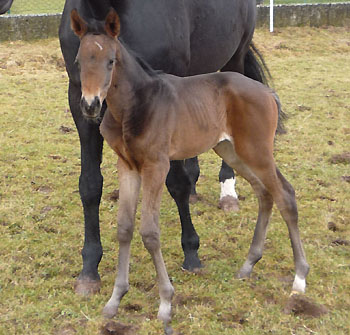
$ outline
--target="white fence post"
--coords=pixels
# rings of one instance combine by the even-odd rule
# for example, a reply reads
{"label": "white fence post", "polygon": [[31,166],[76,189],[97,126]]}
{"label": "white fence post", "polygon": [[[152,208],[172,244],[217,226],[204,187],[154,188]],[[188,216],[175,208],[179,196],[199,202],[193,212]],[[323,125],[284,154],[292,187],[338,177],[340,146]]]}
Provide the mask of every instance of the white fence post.
{"label": "white fence post", "polygon": [[273,32],[274,28],[274,17],[273,2],[274,4],[273,0],[270,0],[270,32]]}

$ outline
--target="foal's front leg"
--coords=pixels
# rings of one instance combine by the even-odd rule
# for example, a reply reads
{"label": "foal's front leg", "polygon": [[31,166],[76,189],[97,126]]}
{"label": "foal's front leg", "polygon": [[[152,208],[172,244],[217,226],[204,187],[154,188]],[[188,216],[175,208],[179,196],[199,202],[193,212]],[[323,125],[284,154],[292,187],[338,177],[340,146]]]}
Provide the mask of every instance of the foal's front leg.
{"label": "foal's front leg", "polygon": [[138,172],[133,170],[130,170],[120,158],[118,164],[119,182],[120,192],[118,218],[118,235],[119,247],[118,268],[118,272],[111,298],[103,309],[103,315],[110,318],[116,315],[122,297],[128,292],[129,286],[128,278],[129,272],[130,250],[130,246],[133,234],[135,217],[137,207],[137,203],[139,195],[141,177]]}
{"label": "foal's front leg", "polygon": [[172,334],[172,330],[169,324],[171,320],[171,302],[174,292],[173,287],[169,279],[162,255],[160,245],[159,210],[163,186],[169,169],[169,161],[165,160],[156,164],[144,164],[141,172],[143,193],[140,231],[144,245],[151,255],[156,269],[159,287],[160,303],[158,318],[164,322],[165,334]]}

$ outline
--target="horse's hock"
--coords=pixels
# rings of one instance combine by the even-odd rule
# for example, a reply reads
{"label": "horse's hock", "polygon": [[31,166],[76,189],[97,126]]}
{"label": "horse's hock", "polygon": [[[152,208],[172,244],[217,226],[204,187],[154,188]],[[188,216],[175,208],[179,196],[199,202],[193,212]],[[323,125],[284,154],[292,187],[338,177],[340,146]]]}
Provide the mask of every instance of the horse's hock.
{"label": "horse's hock", "polygon": [[[278,5],[274,6],[274,27],[299,26],[311,26],[315,27],[328,26],[350,26],[350,3],[333,3],[331,4],[311,4],[289,5]],[[60,24],[61,14],[42,14],[40,15],[8,15],[0,16],[0,41],[17,40],[29,40],[53,37],[57,37],[59,24]],[[257,27],[268,27],[269,23],[269,6],[258,6]]]}

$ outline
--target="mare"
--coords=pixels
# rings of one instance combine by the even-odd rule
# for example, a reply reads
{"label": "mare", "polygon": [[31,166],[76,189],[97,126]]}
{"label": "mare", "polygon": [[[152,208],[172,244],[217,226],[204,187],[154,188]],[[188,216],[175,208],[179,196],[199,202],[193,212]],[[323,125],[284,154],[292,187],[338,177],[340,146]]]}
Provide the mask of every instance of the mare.
{"label": "mare", "polygon": [[[97,292],[100,287],[100,279],[98,267],[103,252],[100,238],[99,207],[102,191],[103,179],[100,168],[102,153],[103,139],[99,132],[99,123],[107,106],[104,102],[100,119],[93,119],[87,114],[83,115],[81,104],[81,86],[78,66],[74,63],[79,46],[79,41],[70,28],[70,13],[73,8],[77,8],[81,16],[97,26],[99,20],[104,20],[111,6],[118,12],[122,25],[120,36],[126,46],[138,54],[155,69],[180,76],[185,76],[218,71],[237,71],[259,81],[263,81],[263,72],[251,42],[254,30],[256,17],[256,7],[255,0],[189,0],[185,1],[151,0],[66,0],[59,32],[61,47],[69,77],[68,95],[71,112],[78,130],[81,147],[81,173],[79,181],[79,189],[84,211],[85,229],[84,245],[82,250],[83,268],[76,282],[75,289],[77,293],[86,294]],[[182,230],[181,243],[184,253],[183,268],[191,271],[202,266],[198,256],[199,238],[192,223],[189,208],[189,197],[199,173],[198,165],[195,158],[186,161],[186,170],[183,161],[171,161],[166,183],[168,190],[175,201],[179,212]],[[220,181],[232,181],[233,171],[223,163],[224,168],[220,172]]]}
{"label": "mare", "polygon": [[13,0],[0,0],[0,15],[7,13],[11,6],[12,6]]}
{"label": "mare", "polygon": [[140,188],[143,188],[140,231],[144,245],[152,257],[158,278],[160,301],[158,316],[164,323],[165,334],[171,334],[171,302],[174,290],[167,273],[160,247],[159,210],[163,186],[170,168],[170,161],[187,159],[212,149],[251,184],[259,201],[257,225],[248,256],[238,275],[242,277],[249,275],[257,261],[261,258],[268,224],[274,201],[288,227],[293,251],[296,273],[292,290],[304,293],[309,269],[299,235],[297,207],[293,188],[277,168],[273,156],[274,139],[279,119],[280,105],[277,95],[269,88],[260,83],[235,72],[214,73],[183,77],[153,71],[146,63],[134,56],[123,42],[118,39],[120,32],[120,21],[116,11],[112,8],[101,26],[87,24],[74,9],[71,13],[71,26],[80,41],[76,62],[80,69],[83,113],[92,118],[100,117],[102,104],[106,99],[108,107],[100,126],[100,131],[107,143],[118,155],[118,168],[120,188],[118,219],[118,240],[119,244],[118,271],[112,295],[103,310],[104,316],[111,317],[116,315],[121,300],[129,288],[128,280],[131,243]]}

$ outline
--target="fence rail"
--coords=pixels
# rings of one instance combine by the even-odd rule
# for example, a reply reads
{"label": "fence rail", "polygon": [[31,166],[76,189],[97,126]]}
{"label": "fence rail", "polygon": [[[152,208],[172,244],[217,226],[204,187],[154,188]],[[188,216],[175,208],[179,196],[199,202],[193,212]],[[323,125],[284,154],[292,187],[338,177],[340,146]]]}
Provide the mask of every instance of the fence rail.
{"label": "fence rail", "polygon": [[[63,9],[65,0],[14,0],[12,7],[8,14],[12,15],[27,14],[48,14],[61,13]],[[274,0],[275,5],[284,4],[301,4],[324,3],[329,3],[350,2],[350,0]],[[257,0],[257,3],[264,5],[269,5],[269,0]]]}
{"label": "fence rail", "polygon": [[[293,5],[289,6],[279,5],[275,6],[275,27],[298,26],[311,26],[315,27],[326,26],[346,26],[350,27],[350,1],[346,3]],[[52,37],[57,37],[61,14],[17,15],[8,15],[0,16],[0,41],[15,40],[29,40]],[[269,23],[269,7],[265,6],[259,6],[258,10],[257,27],[268,27]]]}

